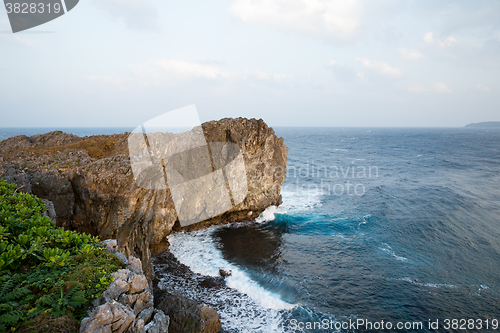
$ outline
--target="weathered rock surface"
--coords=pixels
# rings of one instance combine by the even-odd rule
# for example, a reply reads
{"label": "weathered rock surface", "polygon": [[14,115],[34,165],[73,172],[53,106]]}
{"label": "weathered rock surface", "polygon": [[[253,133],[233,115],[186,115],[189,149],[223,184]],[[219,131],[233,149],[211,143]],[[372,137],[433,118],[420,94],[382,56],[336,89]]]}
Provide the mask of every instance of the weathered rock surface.
{"label": "weathered rock surface", "polygon": [[168,290],[162,290],[160,294],[162,296],[155,298],[155,307],[170,317],[169,332],[188,332],[211,333],[215,333],[219,331],[221,327],[221,323],[218,315],[215,309],[205,304],[200,304],[195,301],[185,297],[177,292]]}
{"label": "weathered rock surface", "polygon": [[[134,255],[141,259],[144,273],[150,281],[153,273],[150,261],[151,256],[160,253],[168,247],[166,236],[174,230],[181,230],[170,190],[148,190],[137,187],[133,175],[128,154],[127,140],[129,133],[86,137],[82,138],[61,132],[52,132],[30,137],[18,136],[0,142],[0,177],[23,187],[18,190],[34,194],[53,203],[57,225],[98,236],[102,239],[116,238],[119,250],[127,257]],[[248,194],[242,202],[223,214],[206,221],[187,226],[185,230],[193,230],[213,224],[255,219],[267,206],[281,204],[281,186],[286,178],[287,147],[262,120],[240,118],[234,119],[229,118],[202,124],[206,142],[232,142],[239,146],[243,154],[248,184]]]}
{"label": "weathered rock surface", "polygon": [[[142,265],[139,259],[131,256],[127,260],[128,263],[125,269],[120,269],[111,275],[114,279],[106,291],[97,299],[93,303],[94,310],[81,322],[80,333],[95,333],[99,332],[120,333],[168,333],[169,319],[162,311],[154,308],[154,297],[149,287],[147,279],[140,268]],[[117,255],[124,255],[116,251],[116,240],[110,240],[105,242],[108,249]]]}

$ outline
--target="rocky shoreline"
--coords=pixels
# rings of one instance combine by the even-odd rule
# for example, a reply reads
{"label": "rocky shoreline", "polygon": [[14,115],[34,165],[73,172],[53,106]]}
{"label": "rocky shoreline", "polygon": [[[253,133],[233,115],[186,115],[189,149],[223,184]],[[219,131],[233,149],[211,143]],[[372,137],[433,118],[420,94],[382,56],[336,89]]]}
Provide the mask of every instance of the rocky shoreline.
{"label": "rocky shoreline", "polygon": [[[33,194],[45,200],[48,215],[60,226],[97,236],[103,239],[117,239],[117,251],[127,258],[136,257],[142,262],[142,269],[151,289],[156,288],[155,304],[171,313],[179,309],[166,304],[180,304],[190,312],[206,315],[208,310],[185,299],[179,302],[181,295],[168,294],[167,290],[153,286],[155,275],[150,259],[166,251],[169,245],[166,236],[175,231],[190,231],[217,224],[254,219],[268,206],[281,204],[281,187],[285,179],[288,148],[261,119],[227,118],[217,121],[211,121],[201,125],[207,142],[230,142],[238,145],[243,155],[248,185],[248,194],[244,200],[223,214],[202,222],[181,228],[176,213],[170,190],[149,190],[137,187],[133,177],[127,143],[129,133],[86,137],[80,137],[58,131],[32,136],[18,136],[3,140],[0,144],[0,177],[18,185],[18,190]],[[177,325],[171,317],[172,332],[182,331],[181,324]],[[201,327],[196,331],[216,332],[215,327]],[[160,298],[164,300],[161,306]]]}

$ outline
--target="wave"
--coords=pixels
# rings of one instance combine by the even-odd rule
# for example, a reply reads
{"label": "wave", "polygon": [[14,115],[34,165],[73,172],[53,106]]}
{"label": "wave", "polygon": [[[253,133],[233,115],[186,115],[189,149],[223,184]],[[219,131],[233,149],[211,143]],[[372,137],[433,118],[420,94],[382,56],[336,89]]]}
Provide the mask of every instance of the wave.
{"label": "wave", "polygon": [[219,269],[231,270],[233,275],[226,277],[226,284],[227,286],[247,295],[263,308],[268,309],[282,310],[291,309],[296,306],[281,300],[279,296],[263,288],[256,282],[251,279],[244,269],[230,263],[222,257],[222,253],[215,245],[212,234],[218,227],[211,227],[212,228],[187,233],[183,232],[173,234],[168,237],[168,240],[171,245],[170,250],[179,261],[190,268],[193,272],[204,275],[215,277],[219,276]]}
{"label": "wave", "polygon": [[406,282],[420,286],[424,287],[437,288],[456,288],[456,285],[437,283],[423,283],[419,282],[415,279],[408,277],[402,277],[404,278],[392,279]]}
{"label": "wave", "polygon": [[278,211],[278,207],[276,206],[269,206],[254,220],[259,223],[270,221],[272,221],[275,219],[275,215]]}
{"label": "wave", "polygon": [[299,189],[295,191],[289,189],[285,187],[282,191],[283,204],[280,206],[280,210],[279,212],[298,211],[310,210],[321,206],[321,198],[323,194],[317,190],[313,190]]}
{"label": "wave", "polygon": [[388,244],[384,243],[383,242],[384,247],[378,248],[381,250],[387,253],[392,256],[397,260],[399,261],[408,262],[408,259],[402,256],[398,256],[394,251]]}

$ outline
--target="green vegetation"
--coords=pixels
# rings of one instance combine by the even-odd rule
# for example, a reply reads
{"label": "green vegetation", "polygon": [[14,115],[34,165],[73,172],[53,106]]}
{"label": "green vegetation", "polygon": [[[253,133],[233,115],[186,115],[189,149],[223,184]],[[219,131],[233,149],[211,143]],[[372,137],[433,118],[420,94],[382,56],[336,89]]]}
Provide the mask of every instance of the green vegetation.
{"label": "green vegetation", "polygon": [[56,132],[56,135],[59,135],[63,133],[63,131],[60,131],[60,130]]}
{"label": "green vegetation", "polygon": [[87,310],[91,308],[91,301],[96,298],[108,287],[112,280],[111,273],[121,268],[122,264],[117,257],[110,253],[98,244],[98,238],[57,227],[48,218],[40,215],[46,210],[42,200],[32,195],[16,192],[16,185],[8,184],[0,178],[0,332],[14,331],[19,332],[57,332],[78,331],[79,322],[86,316]]}

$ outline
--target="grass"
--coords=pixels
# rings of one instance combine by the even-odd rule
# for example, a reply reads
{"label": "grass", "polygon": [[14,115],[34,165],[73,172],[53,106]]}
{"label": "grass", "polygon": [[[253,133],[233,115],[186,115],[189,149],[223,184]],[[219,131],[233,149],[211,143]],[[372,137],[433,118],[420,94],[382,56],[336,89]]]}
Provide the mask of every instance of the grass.
{"label": "grass", "polygon": [[0,332],[77,332],[81,321],[91,307],[91,302],[107,289],[112,280],[111,273],[124,266],[120,260],[99,244],[99,239],[85,234],[58,228],[48,218],[40,215],[46,210],[42,200],[32,195],[16,192],[16,185],[8,184],[0,178]]}

